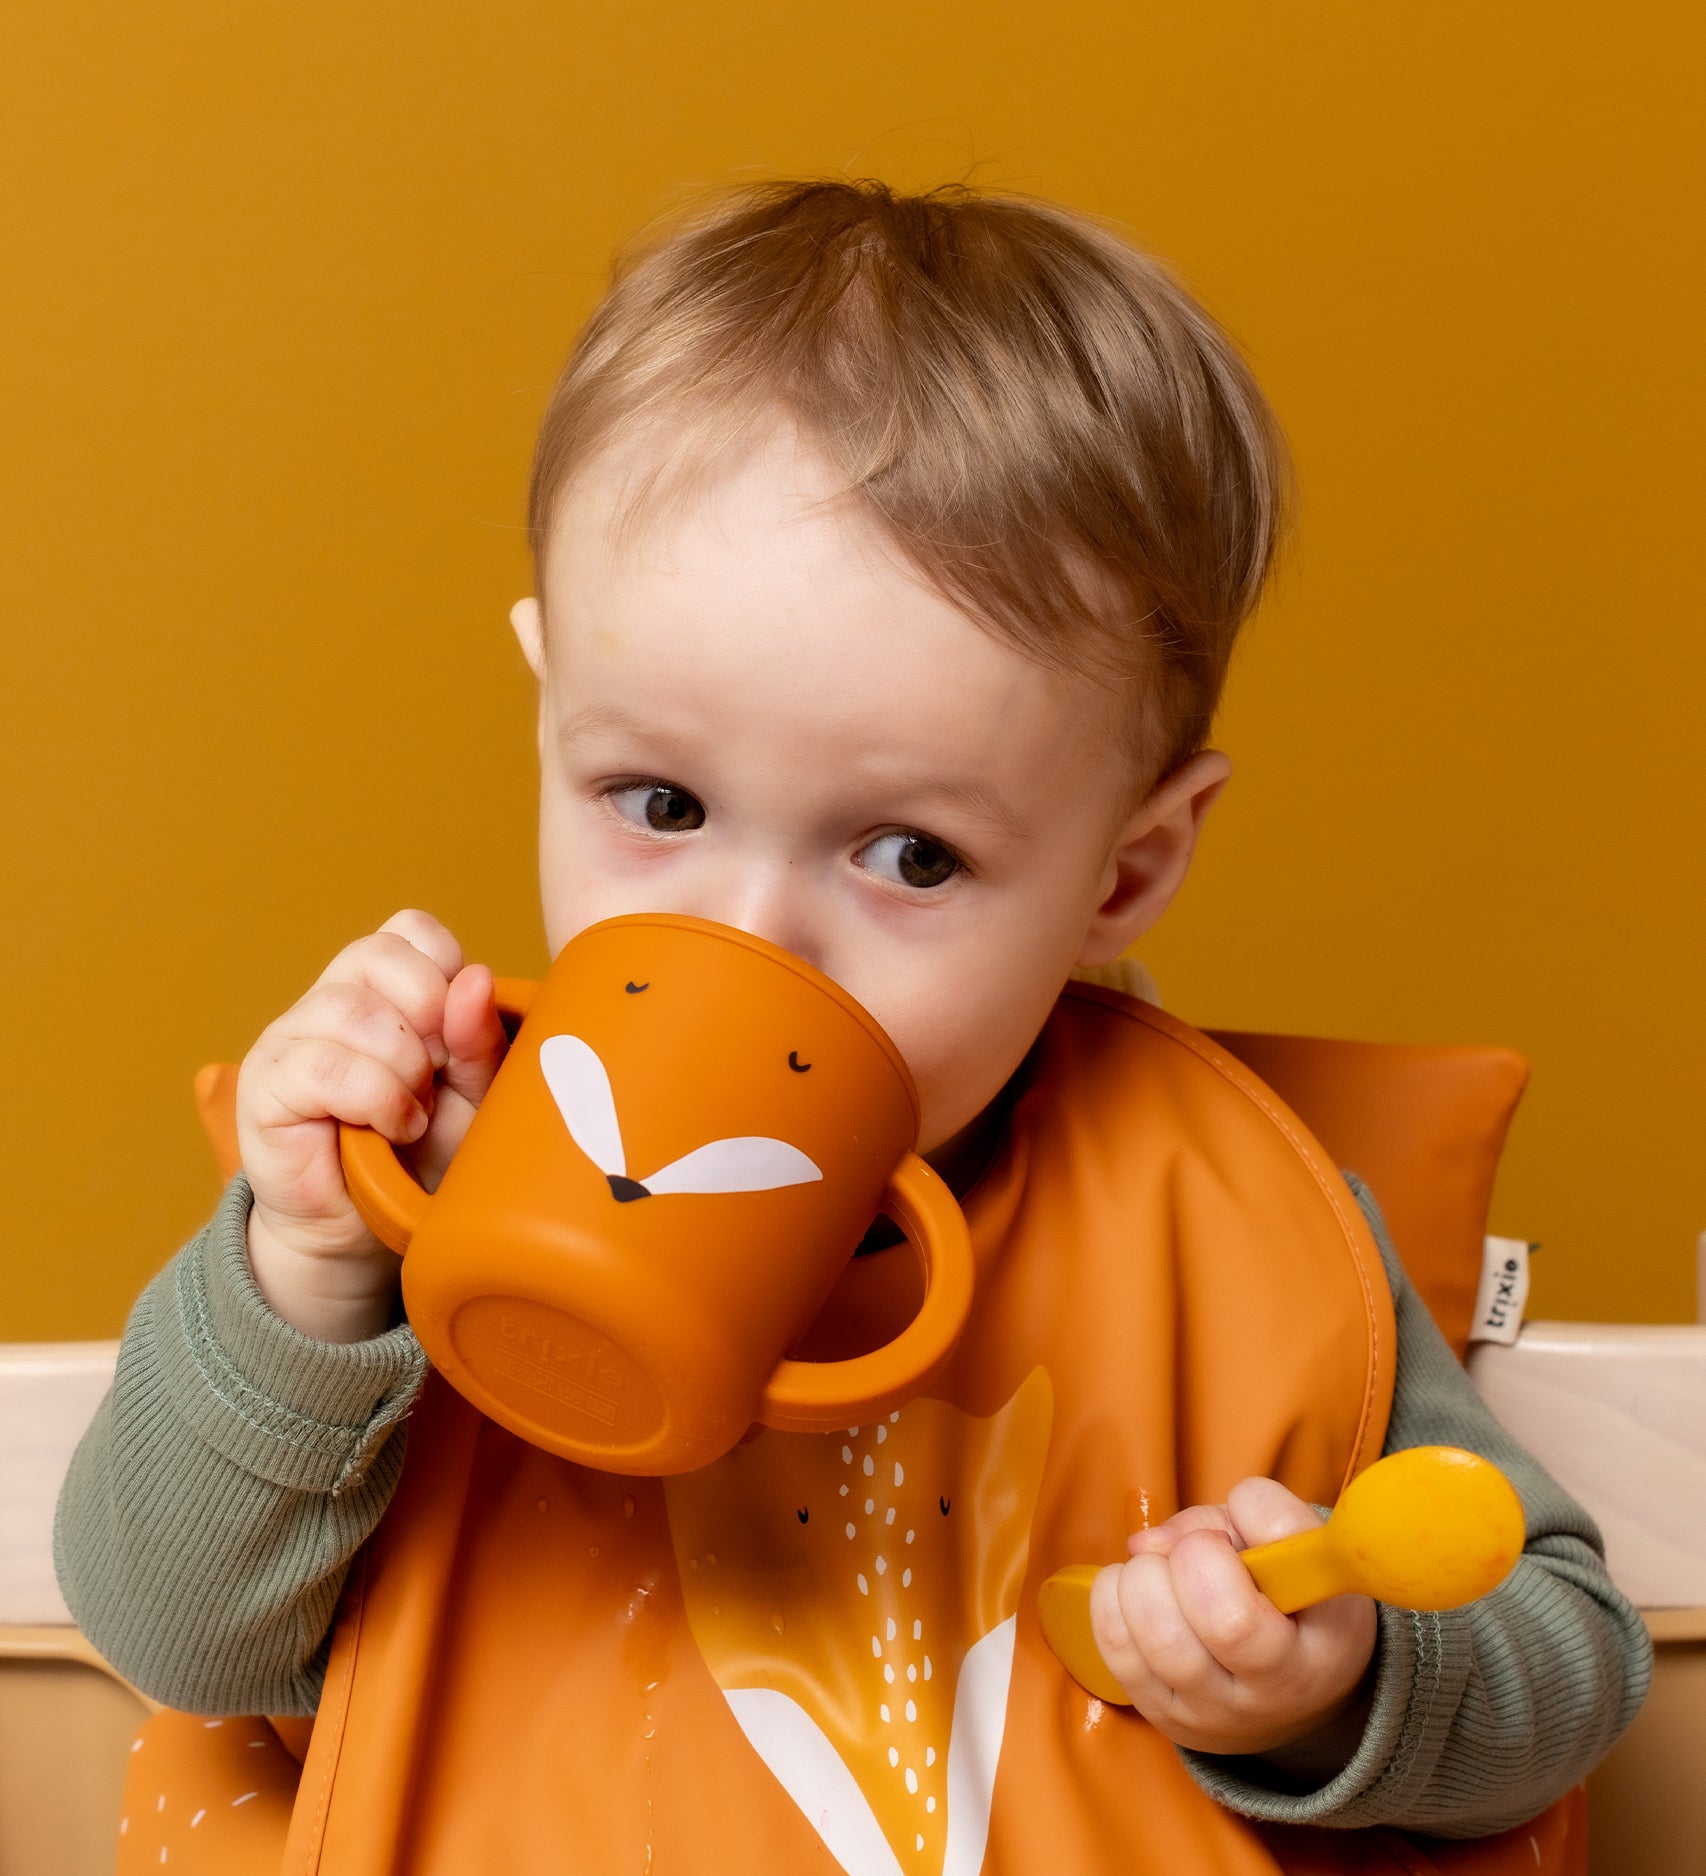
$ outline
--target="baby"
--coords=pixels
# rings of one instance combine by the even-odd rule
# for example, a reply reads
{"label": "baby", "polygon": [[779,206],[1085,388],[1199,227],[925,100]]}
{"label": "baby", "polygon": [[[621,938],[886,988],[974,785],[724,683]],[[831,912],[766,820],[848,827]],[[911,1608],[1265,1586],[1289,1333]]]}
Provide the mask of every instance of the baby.
{"label": "baby", "polygon": [[[596,920],[649,909],[696,915],[763,935],[841,983],[893,1037],[917,1080],[923,1152],[965,1203],[980,1266],[965,1352],[933,1399],[847,1439],[763,1433],[703,1474],[663,1485],[587,1474],[500,1435],[432,1381],[399,1308],[397,1259],[371,1236],[343,1189],[336,1123],[371,1125],[435,1188],[506,1052],[491,972],[425,911],[403,911],[345,949],[247,1054],[236,1089],[241,1166],[214,1220],[146,1292],[62,1500],[57,1549],[66,1598],[97,1647],[161,1701],[197,1712],[303,1714],[321,1704],[339,1590],[336,1722],[315,1841],[323,1870],[575,1868],[712,1870],[1365,1869],[1371,1826],[1477,1838],[1535,1817],[1588,1771],[1636,1711],[1649,1665],[1641,1623],[1608,1581],[1593,1525],[1489,1419],[1404,1277],[1366,1193],[1319,1166],[1200,1037],[1132,1000],[1070,981],[1120,959],[1172,902],[1230,765],[1206,740],[1235,634],[1261,594],[1282,520],[1286,460],[1273,418],[1227,338],[1163,270],[1099,226],[1052,205],[950,189],[917,197],[842,181],[750,187],[720,198],[631,256],[585,330],[544,415],[529,500],[537,589],[510,616],[539,688],[540,885],[550,954]],[[1526,1501],[1528,1552],[1504,1587],[1466,1612],[1418,1619],[1351,1594],[1285,1617],[1254,1588],[1238,1549],[1313,1526],[1345,1473],[1388,1449],[1437,1441],[1476,1447],[1504,1465]],[[1133,1709],[1105,1709],[1070,1682],[1035,1633],[1035,1585],[1053,1566],[1125,1550],[1092,1595],[1098,1645]],[[360,1777],[410,1793],[360,1851],[337,1800]],[[906,1654],[914,1564],[942,1652]],[[832,1617],[843,1510],[863,1601]],[[399,1584],[431,1577],[432,1638],[412,1638]],[[613,1722],[652,1630],[641,1727]],[[858,1269],[911,1268],[879,1222]],[[811,1657],[782,1607],[809,1577]],[[407,1739],[381,1772],[361,1742],[395,1723]],[[727,1639],[742,1599],[774,1619]]]}

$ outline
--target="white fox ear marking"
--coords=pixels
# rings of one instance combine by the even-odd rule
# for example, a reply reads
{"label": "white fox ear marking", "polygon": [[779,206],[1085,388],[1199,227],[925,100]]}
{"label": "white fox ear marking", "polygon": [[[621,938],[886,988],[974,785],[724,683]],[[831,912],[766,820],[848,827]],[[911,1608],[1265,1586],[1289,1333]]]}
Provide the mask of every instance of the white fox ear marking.
{"label": "white fox ear marking", "polygon": [[626,1173],[625,1158],[609,1076],[597,1054],[582,1038],[567,1034],[548,1037],[540,1046],[539,1059],[546,1083],[575,1144],[606,1175]]}
{"label": "white fox ear marking", "polygon": [[642,1182],[651,1195],[667,1194],[760,1191],[821,1180],[824,1174],[808,1156],[785,1141],[761,1136],[739,1136],[711,1142],[675,1160]]}

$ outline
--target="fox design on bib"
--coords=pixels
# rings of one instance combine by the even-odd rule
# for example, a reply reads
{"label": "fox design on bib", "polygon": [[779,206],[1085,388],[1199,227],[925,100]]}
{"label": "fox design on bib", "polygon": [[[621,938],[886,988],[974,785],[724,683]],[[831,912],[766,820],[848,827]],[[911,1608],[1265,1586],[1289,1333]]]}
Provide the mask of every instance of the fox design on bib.
{"label": "fox design on bib", "polygon": [[875,1423],[824,1435],[761,1432],[712,1465],[663,1482],[672,1540],[693,1639],[747,1738],[850,1876],[974,1876],[983,1863],[1032,1523],[1051,1429],[1054,1392],[1039,1367],[995,1415],[981,1419],[939,1399],[920,1399]]}

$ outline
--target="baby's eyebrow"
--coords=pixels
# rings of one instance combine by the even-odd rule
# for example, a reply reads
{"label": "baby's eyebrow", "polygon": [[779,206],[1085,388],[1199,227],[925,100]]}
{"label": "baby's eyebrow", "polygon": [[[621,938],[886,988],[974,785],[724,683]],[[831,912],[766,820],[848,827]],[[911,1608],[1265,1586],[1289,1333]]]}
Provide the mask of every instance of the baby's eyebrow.
{"label": "baby's eyebrow", "polygon": [[914,778],[883,778],[881,785],[887,790],[895,790],[908,799],[944,801],[989,824],[1015,840],[1024,841],[1033,834],[1032,825],[993,788],[969,779],[938,776]]}
{"label": "baby's eyebrow", "polygon": [[676,730],[666,722],[614,703],[582,705],[561,722],[555,734],[559,748],[571,753],[577,743],[609,733],[644,747],[647,760],[655,762],[690,761],[700,752],[700,736],[691,726]]}
{"label": "baby's eyebrow", "polygon": [[[1034,832],[1031,823],[990,786],[972,779],[938,775],[912,776],[870,767],[858,779],[869,789],[919,802],[931,800],[949,803],[1018,841],[1028,840]],[[564,746],[579,738],[607,730],[659,738],[661,726],[618,704],[585,704],[563,721],[557,735]]]}
{"label": "baby's eyebrow", "polygon": [[656,728],[635,713],[613,704],[588,704],[577,709],[558,728],[558,740],[566,744],[584,735],[607,729],[614,729],[635,734],[649,733]]}

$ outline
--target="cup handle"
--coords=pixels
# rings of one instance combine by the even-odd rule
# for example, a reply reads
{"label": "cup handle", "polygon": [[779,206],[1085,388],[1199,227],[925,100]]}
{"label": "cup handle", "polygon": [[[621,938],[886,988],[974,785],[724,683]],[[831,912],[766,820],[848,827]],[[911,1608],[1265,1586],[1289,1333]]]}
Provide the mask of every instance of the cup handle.
{"label": "cup handle", "polygon": [[[375,1236],[401,1257],[421,1222],[431,1197],[399,1160],[391,1143],[369,1127],[339,1122],[339,1155],[347,1190],[356,1209]],[[495,999],[500,1015],[524,1020],[538,987],[530,980],[499,978],[494,983]]]}
{"label": "cup handle", "polygon": [[880,1207],[900,1226],[919,1251],[924,1266],[925,1296],[916,1316],[890,1343],[867,1354],[837,1361],[816,1362],[786,1359],[777,1365],[763,1391],[757,1417],[762,1425],[785,1431],[831,1431],[897,1407],[914,1396],[947,1364],[967,1320],[972,1302],[974,1267],[970,1236],[962,1212],[948,1185],[925,1160],[909,1151],[891,1177]]}

